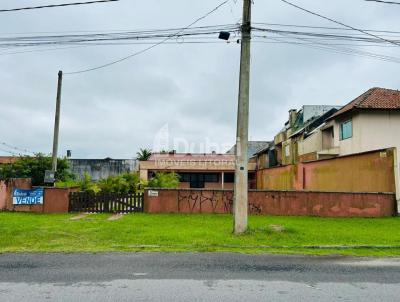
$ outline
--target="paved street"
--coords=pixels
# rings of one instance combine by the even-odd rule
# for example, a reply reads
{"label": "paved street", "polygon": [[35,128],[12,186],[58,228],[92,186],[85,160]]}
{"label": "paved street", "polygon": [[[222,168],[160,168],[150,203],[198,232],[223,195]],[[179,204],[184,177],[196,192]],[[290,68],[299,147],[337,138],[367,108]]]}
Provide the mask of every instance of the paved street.
{"label": "paved street", "polygon": [[167,254],[161,253],[143,254],[128,254],[115,253],[111,254],[0,254],[0,301],[148,301],[400,301],[400,259],[383,259],[336,257],[316,257],[269,255],[211,254]]}

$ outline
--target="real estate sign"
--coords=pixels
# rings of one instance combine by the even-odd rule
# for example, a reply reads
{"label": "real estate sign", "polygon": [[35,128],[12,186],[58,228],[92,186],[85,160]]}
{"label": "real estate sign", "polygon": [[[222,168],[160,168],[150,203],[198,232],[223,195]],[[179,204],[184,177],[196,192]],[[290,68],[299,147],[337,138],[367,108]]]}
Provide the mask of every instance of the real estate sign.
{"label": "real estate sign", "polygon": [[38,188],[36,189],[27,190],[21,189],[14,189],[13,192],[13,205],[34,205],[43,204],[43,200],[44,192],[43,188]]}

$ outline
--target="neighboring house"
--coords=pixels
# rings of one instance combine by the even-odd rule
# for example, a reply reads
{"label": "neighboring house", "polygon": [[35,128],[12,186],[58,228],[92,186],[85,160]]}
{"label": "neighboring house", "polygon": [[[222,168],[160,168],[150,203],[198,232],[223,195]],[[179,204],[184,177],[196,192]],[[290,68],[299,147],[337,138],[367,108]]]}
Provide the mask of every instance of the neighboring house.
{"label": "neighboring house", "polygon": [[275,146],[274,142],[269,142],[265,147],[261,148],[254,153],[254,158],[256,158],[257,166],[257,170],[262,169],[274,167],[278,165],[277,159],[276,156]]}
{"label": "neighboring house", "polygon": [[111,176],[118,175],[125,173],[134,172],[138,170],[138,163],[136,159],[115,159],[107,158],[105,159],[68,159],[70,164],[70,168],[71,172],[75,174],[79,179],[83,178],[85,174],[89,174],[94,182]]}
{"label": "neighboring house", "polygon": [[[259,150],[268,147],[270,144],[270,142],[266,141],[249,141],[248,144],[248,159],[252,158]],[[236,144],[230,148],[230,149],[225,153],[234,155],[235,154]]]}
{"label": "neighboring house", "polygon": [[397,159],[395,163],[395,170],[397,199],[400,199],[399,161],[400,155],[400,91],[381,88],[372,88],[343,107],[329,118],[323,125],[303,142],[302,150],[303,154],[311,157],[316,156],[317,159],[322,159],[390,148],[396,148]]}
{"label": "neighboring house", "polygon": [[[139,166],[141,179],[146,180],[150,179],[158,172],[176,172],[180,177],[180,188],[196,188],[219,189],[232,189],[234,184],[235,156],[232,154],[215,154],[217,153],[205,154],[177,153],[175,151],[162,153],[153,153],[148,161],[140,161]],[[253,187],[255,188],[255,175],[256,163],[249,163],[249,182],[251,187],[253,179],[254,181]]]}
{"label": "neighboring house", "polygon": [[336,112],[341,106],[321,105],[305,105],[298,111],[295,109],[289,110],[289,120],[285,123],[285,127],[275,136],[274,140],[276,161],[278,165],[287,165],[296,163],[299,161],[298,146],[299,142],[303,140],[307,135],[321,124],[330,116]]}
{"label": "neighboring house", "polygon": [[16,156],[0,156],[0,165],[3,164],[8,164],[16,162],[20,157]]}

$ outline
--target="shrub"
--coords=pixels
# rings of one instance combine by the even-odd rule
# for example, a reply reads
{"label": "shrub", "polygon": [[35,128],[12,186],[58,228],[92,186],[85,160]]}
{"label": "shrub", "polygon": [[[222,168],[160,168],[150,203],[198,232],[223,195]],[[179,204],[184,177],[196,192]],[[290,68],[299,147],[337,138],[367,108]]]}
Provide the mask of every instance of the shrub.
{"label": "shrub", "polygon": [[[45,185],[44,182],[45,170],[52,170],[52,159],[50,156],[46,156],[43,154],[39,153],[34,156],[24,156],[19,158],[16,162],[9,164],[5,164],[0,166],[0,179],[19,178],[31,178],[33,186],[41,186]],[[55,177],[57,181],[64,182],[74,180],[75,176],[69,171],[69,164],[67,159],[58,159],[57,166],[57,171]]]}
{"label": "shrub", "polygon": [[178,174],[174,173],[167,173],[157,172],[153,178],[149,181],[147,186],[153,188],[178,188],[180,183]]}
{"label": "shrub", "polygon": [[111,176],[106,179],[103,179],[99,181],[98,185],[101,192],[116,193],[135,193],[138,189],[140,181],[138,173],[126,173],[121,175],[115,176]]}

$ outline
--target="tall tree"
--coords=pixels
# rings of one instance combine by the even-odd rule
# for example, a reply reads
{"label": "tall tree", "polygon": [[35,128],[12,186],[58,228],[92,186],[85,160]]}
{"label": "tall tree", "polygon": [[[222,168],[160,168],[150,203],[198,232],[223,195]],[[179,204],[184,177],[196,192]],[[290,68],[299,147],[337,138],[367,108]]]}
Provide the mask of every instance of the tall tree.
{"label": "tall tree", "polygon": [[140,161],[145,161],[149,160],[149,159],[151,155],[152,154],[150,149],[142,149],[142,147],[138,153],[137,151],[137,159]]}

